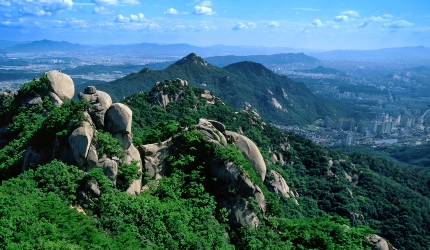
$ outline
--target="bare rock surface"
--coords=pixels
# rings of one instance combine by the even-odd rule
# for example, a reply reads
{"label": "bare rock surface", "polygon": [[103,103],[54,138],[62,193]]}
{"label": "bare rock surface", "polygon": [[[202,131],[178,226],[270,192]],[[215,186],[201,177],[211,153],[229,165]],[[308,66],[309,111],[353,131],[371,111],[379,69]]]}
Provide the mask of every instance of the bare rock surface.
{"label": "bare rock surface", "polygon": [[366,236],[367,241],[371,244],[372,248],[372,250],[397,250],[383,238],[378,235],[374,234],[371,234]]}
{"label": "bare rock surface", "polygon": [[[139,171],[142,172],[142,166],[141,157],[139,152],[137,148],[133,145],[131,145],[126,151],[125,157],[124,160],[126,164],[130,164],[132,161],[136,161],[139,168]],[[141,177],[132,181],[132,183],[126,191],[127,193],[132,194],[138,194],[141,192],[142,184],[142,179]]]}
{"label": "bare rock surface", "polygon": [[111,133],[113,134],[118,133],[131,133],[132,117],[132,112],[130,108],[125,105],[121,103],[115,103],[110,106],[105,115],[105,129]]}
{"label": "bare rock surface", "polygon": [[75,90],[73,81],[70,76],[55,70],[53,70],[46,73],[46,74],[50,82],[50,88],[63,102],[72,99],[74,95]]}
{"label": "bare rock surface", "polygon": [[144,145],[139,147],[139,150],[144,161],[144,166],[145,170],[153,179],[157,180],[165,176],[165,174],[167,171],[167,167],[163,159],[168,155],[167,141],[157,144],[150,144]]}
{"label": "bare rock surface", "polygon": [[71,147],[74,156],[80,168],[85,168],[87,155],[89,149],[94,133],[93,127],[91,125],[88,121],[83,121],[81,126],[75,129],[69,137],[69,143]]}
{"label": "bare rock surface", "polygon": [[284,178],[277,172],[273,170],[270,170],[269,174],[272,179],[270,182],[271,188],[274,192],[279,193],[283,195],[288,198],[291,196],[295,197],[293,196],[295,195],[291,195],[289,186],[287,184]]}
{"label": "bare rock surface", "polygon": [[251,162],[254,169],[259,176],[264,182],[266,171],[266,166],[264,160],[264,159],[255,143],[253,142],[248,138],[242,135],[229,131],[225,131],[225,135],[230,138],[233,144],[243,152],[243,154],[247,160]]}

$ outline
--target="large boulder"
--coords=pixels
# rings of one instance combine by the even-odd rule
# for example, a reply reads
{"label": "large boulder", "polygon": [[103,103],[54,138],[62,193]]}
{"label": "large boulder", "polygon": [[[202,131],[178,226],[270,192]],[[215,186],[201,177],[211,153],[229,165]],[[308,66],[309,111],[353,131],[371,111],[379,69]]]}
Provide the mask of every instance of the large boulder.
{"label": "large boulder", "polygon": [[[140,154],[137,148],[133,145],[131,145],[126,151],[124,161],[126,164],[130,164],[132,161],[136,161],[139,168],[139,171],[142,172],[142,164]],[[141,177],[132,181],[132,183],[126,191],[127,193],[132,194],[139,194],[141,191],[142,186],[142,182]]]}
{"label": "large boulder", "polygon": [[[222,163],[214,160],[211,165],[211,177],[217,180],[214,184],[214,189],[224,197],[225,197],[222,203],[230,210],[230,218],[234,224],[241,226],[245,226],[250,224],[254,227],[258,226],[259,222],[258,218],[254,212],[249,207],[247,202],[243,203],[243,199],[253,198],[257,201],[259,210],[264,214],[266,210],[266,202],[265,197],[261,189],[249,179],[246,173],[244,173],[240,166],[238,166],[230,162]],[[234,193],[229,192],[234,189]]]}
{"label": "large boulder", "polygon": [[50,88],[63,102],[69,100],[73,98],[75,89],[74,90],[74,85],[73,81],[70,76],[55,70],[53,70],[46,73],[46,75],[50,82]]}
{"label": "large boulder", "polygon": [[84,93],[80,92],[77,97],[81,100],[86,100],[90,102],[91,106],[88,112],[91,116],[94,123],[98,129],[103,129],[105,124],[104,119],[105,121],[105,114],[108,109],[112,104],[112,100],[110,96],[105,92],[97,90],[94,86],[89,86],[85,88]]}
{"label": "large boulder", "polygon": [[369,242],[372,247],[372,250],[398,250],[395,248],[383,238],[378,235],[374,234],[371,234],[366,236],[366,240]]}
{"label": "large boulder", "polygon": [[109,109],[107,111],[105,115],[105,129],[111,133],[113,134],[118,133],[129,134],[131,133],[132,117],[132,112],[130,108],[125,105],[121,103],[116,103],[112,105],[111,105]]}
{"label": "large boulder", "polygon": [[294,196],[294,193],[291,191],[284,178],[277,172],[273,170],[270,170],[269,175],[271,180],[270,183],[270,187],[271,191],[282,194],[283,195],[287,198],[288,198],[291,196],[295,197]]}
{"label": "large boulder", "polygon": [[196,124],[196,128],[200,130],[200,135],[201,133],[205,137],[207,141],[215,143],[219,145],[225,146],[227,145],[227,141],[225,137],[213,124],[213,123],[205,119],[199,119],[199,121],[197,125]]}
{"label": "large boulder", "polygon": [[88,121],[83,121],[81,126],[75,129],[69,137],[69,143],[72,150],[74,156],[77,162],[79,167],[82,169],[86,167],[86,161],[88,150],[89,150],[94,133],[94,129]]}
{"label": "large boulder", "polygon": [[264,182],[266,171],[266,167],[264,159],[255,143],[248,138],[242,135],[229,131],[225,131],[225,135],[229,138],[229,141],[233,144],[239,149],[241,150],[245,158],[252,163],[253,168]]}
{"label": "large boulder", "polygon": [[150,144],[144,145],[139,147],[139,150],[144,161],[144,167],[146,172],[153,179],[157,180],[165,176],[167,169],[166,162],[165,164],[164,159],[168,153],[167,142],[169,141],[166,141],[159,144]]}

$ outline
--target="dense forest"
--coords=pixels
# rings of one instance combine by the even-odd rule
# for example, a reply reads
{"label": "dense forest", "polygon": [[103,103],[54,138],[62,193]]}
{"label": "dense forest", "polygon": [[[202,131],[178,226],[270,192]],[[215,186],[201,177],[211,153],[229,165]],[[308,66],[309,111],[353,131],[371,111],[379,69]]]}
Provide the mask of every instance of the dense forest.
{"label": "dense forest", "polygon": [[[430,244],[430,191],[430,173],[426,170],[408,168],[388,160],[359,153],[348,154],[319,146],[297,134],[281,131],[267,123],[252,111],[237,111],[215,96],[208,101],[208,93],[202,89],[186,86],[178,87],[176,80],[166,80],[146,92],[136,93],[120,101],[132,110],[132,124],[133,144],[139,149],[144,145],[169,145],[169,152],[164,161],[168,169],[162,178],[155,180],[144,171],[140,172],[133,163],[120,165],[116,182],[110,179],[99,167],[83,170],[76,165],[67,164],[54,157],[46,157],[24,169],[26,148],[32,147],[35,152],[53,152],[47,155],[56,155],[51,147],[66,142],[75,128],[81,126],[91,105],[88,101],[66,101],[60,105],[54,105],[46,96],[40,104],[22,105],[22,101],[48,89],[48,78],[43,77],[23,85],[16,96],[0,95],[1,112],[0,133],[0,248],[9,249],[273,249],[372,249],[365,236],[375,233],[385,238],[398,249],[426,249]],[[260,188],[265,197],[266,209],[262,212],[257,201],[251,197],[241,200],[256,216],[258,226],[243,226],[233,223],[229,211],[224,205],[224,200],[234,198],[240,190],[233,188],[220,192],[221,180],[213,177],[211,169],[216,162],[230,162],[240,167],[247,178]],[[221,146],[208,140],[197,126],[201,118],[217,121],[228,130],[244,135],[258,146],[267,167],[265,178],[260,178],[239,149],[229,146]],[[98,130],[96,134],[99,153],[123,159],[124,151],[120,141],[107,131]],[[292,193],[289,197],[273,191],[274,174],[275,170],[287,183]],[[124,192],[128,185],[136,178],[142,178],[143,191],[138,195]],[[91,194],[90,183],[97,183],[99,194]],[[160,105],[160,92],[170,100],[166,105]]]}

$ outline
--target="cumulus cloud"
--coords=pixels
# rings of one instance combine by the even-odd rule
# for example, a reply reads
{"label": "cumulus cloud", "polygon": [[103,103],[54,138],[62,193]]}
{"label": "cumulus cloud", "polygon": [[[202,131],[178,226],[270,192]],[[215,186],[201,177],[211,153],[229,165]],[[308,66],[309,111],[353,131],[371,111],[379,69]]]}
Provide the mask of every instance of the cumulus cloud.
{"label": "cumulus cloud", "polygon": [[366,27],[373,22],[381,22],[386,21],[385,19],[380,16],[373,16],[369,18],[362,20],[364,21],[357,26],[359,27]]}
{"label": "cumulus cloud", "polygon": [[111,10],[108,9],[102,6],[103,7],[95,7],[93,11],[93,14],[107,15],[111,14],[115,14],[115,11]]}
{"label": "cumulus cloud", "polygon": [[130,21],[133,22],[144,22],[147,20],[144,18],[144,14],[140,13],[137,15],[131,14],[130,17]]}
{"label": "cumulus cloud", "polygon": [[357,11],[349,10],[347,11],[341,12],[340,14],[345,16],[352,17],[359,17],[359,13]]}
{"label": "cumulus cloud", "polygon": [[267,25],[270,27],[279,27],[279,23],[276,21],[272,21]]}
{"label": "cumulus cloud", "polygon": [[348,21],[349,17],[345,15],[338,15],[340,16],[335,16],[334,21],[339,22],[344,22]]}
{"label": "cumulus cloud", "polygon": [[200,4],[199,5],[208,7],[211,6],[212,6],[212,2],[207,0],[205,1],[200,2]]}
{"label": "cumulus cloud", "polygon": [[242,22],[238,22],[233,28],[233,30],[242,30],[253,29],[257,26],[255,25],[257,24],[250,22],[246,24]]}
{"label": "cumulus cloud", "polygon": [[322,20],[316,19],[314,19],[311,24],[313,26],[318,27],[322,27],[323,25],[321,21]]}
{"label": "cumulus cloud", "polygon": [[136,15],[132,14],[130,14],[130,17],[126,17],[120,14],[120,16],[119,14],[115,20],[115,22],[121,23],[136,22],[147,22],[147,21],[144,16],[144,14],[140,13]]}
{"label": "cumulus cloud", "polygon": [[35,0],[31,1],[25,0],[16,0],[10,1],[0,0],[0,6],[16,6],[19,14],[23,15],[46,16],[50,16],[53,14],[61,12],[66,10],[70,10],[73,5],[73,0]]}
{"label": "cumulus cloud", "polygon": [[198,6],[194,6],[194,12],[192,13],[199,15],[212,15],[216,14],[215,11],[212,10],[212,8],[206,6],[200,5],[196,5]]}
{"label": "cumulus cloud", "polygon": [[140,4],[139,0],[92,0],[91,2],[97,5],[138,5]]}
{"label": "cumulus cloud", "polygon": [[397,29],[413,26],[414,24],[415,23],[411,23],[404,20],[398,20],[400,21],[396,21],[391,23],[384,24],[384,27],[387,27],[393,29]]}
{"label": "cumulus cloud", "polygon": [[130,21],[130,18],[125,17],[120,14],[119,14],[115,20],[115,22],[124,23],[126,23]]}
{"label": "cumulus cloud", "polygon": [[184,14],[188,14],[188,12],[180,12],[177,10],[173,8],[170,8],[163,13],[165,14],[171,15]]}

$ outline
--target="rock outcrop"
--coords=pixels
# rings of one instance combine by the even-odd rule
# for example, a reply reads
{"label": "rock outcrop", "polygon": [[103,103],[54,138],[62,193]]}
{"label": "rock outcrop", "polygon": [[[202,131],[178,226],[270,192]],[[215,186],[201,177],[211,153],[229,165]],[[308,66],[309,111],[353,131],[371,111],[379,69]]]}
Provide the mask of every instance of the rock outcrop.
{"label": "rock outcrop", "polygon": [[255,143],[248,138],[242,135],[229,131],[225,131],[225,134],[229,142],[230,142],[242,151],[243,154],[246,159],[251,162],[254,169],[263,181],[264,181],[266,173],[266,167],[264,159]]}
{"label": "rock outcrop", "polygon": [[169,141],[167,141],[157,144],[149,144],[141,146],[139,148],[140,153],[144,162],[144,168],[146,172],[149,176],[155,180],[157,180],[165,176],[166,172],[168,171],[166,163],[165,164],[164,159],[168,153],[168,147],[167,145]]}
{"label": "rock outcrop", "polygon": [[50,88],[56,95],[60,100],[64,102],[64,101],[71,100],[73,97],[75,92],[74,85],[73,81],[70,76],[55,70],[54,70],[47,72],[46,75],[50,82]]}
{"label": "rock outcrop", "polygon": [[369,242],[372,247],[372,250],[398,250],[395,248],[383,238],[378,235],[374,234],[371,234],[366,236],[366,240]]}
{"label": "rock outcrop", "polygon": [[105,92],[97,90],[94,86],[89,86],[85,88],[84,93],[80,92],[77,97],[81,100],[86,100],[90,102],[91,106],[88,112],[91,116],[97,129],[103,129],[104,127],[105,114],[112,104],[112,100],[110,96]]}
{"label": "rock outcrop", "polygon": [[72,150],[74,156],[78,164],[78,167],[83,170],[86,170],[88,150],[89,150],[94,134],[94,130],[91,124],[87,121],[83,121],[81,126],[75,129],[69,137],[69,143]]}

